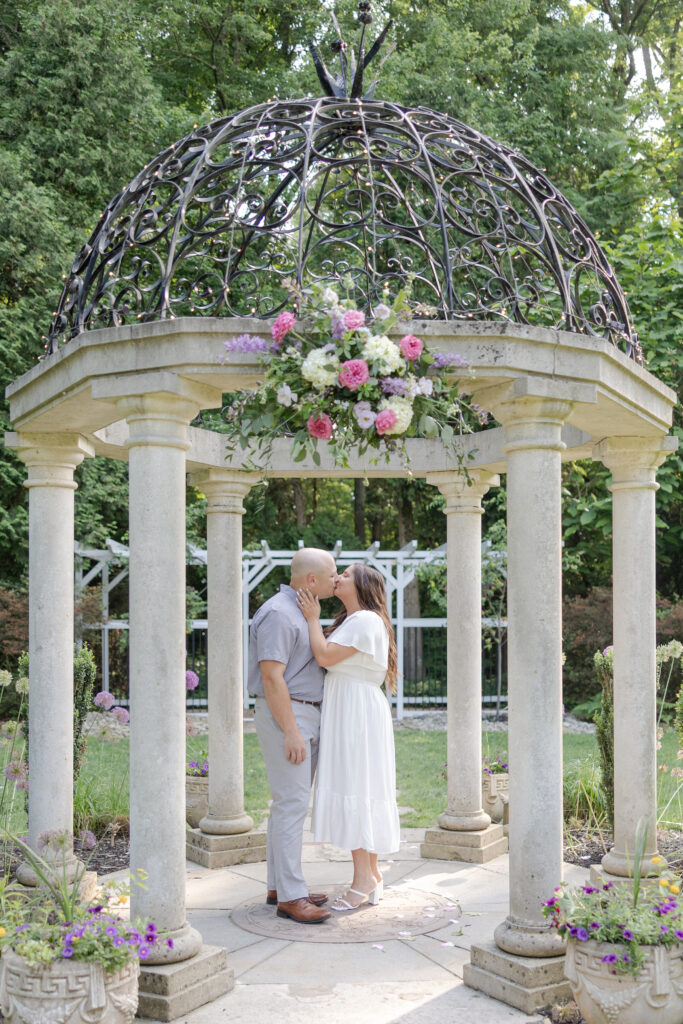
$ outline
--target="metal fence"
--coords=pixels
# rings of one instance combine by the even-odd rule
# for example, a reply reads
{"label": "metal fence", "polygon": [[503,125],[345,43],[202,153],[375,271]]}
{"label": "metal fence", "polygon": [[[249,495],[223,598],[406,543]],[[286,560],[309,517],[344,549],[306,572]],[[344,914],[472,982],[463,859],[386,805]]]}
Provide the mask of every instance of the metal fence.
{"label": "metal fence", "polygon": [[[445,620],[425,620],[404,627],[403,656],[403,676],[398,679],[398,692],[391,702],[406,708],[444,708],[447,703],[447,652]],[[482,679],[483,701],[488,708],[507,704],[507,663],[505,634],[500,645],[485,643],[482,650]],[[187,666],[199,676],[199,686],[187,694],[187,709],[206,710],[208,703],[207,657],[208,639],[207,623],[203,620],[196,620],[194,629],[187,635]],[[121,622],[107,629],[109,640],[110,690],[120,704],[128,704],[127,649],[121,635],[128,623]]]}

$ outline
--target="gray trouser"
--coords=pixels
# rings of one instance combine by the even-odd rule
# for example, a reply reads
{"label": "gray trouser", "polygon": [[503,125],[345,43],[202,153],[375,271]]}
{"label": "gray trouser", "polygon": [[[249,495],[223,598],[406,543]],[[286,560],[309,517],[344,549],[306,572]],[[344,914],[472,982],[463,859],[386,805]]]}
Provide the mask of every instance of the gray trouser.
{"label": "gray trouser", "polygon": [[255,726],[266,768],[272,798],[267,833],[267,889],[277,891],[279,901],[286,902],[308,896],[308,888],[303,875],[301,863],[304,824],[309,804],[318,755],[321,708],[292,702],[293,714],[306,745],[306,758],[296,766],[286,759],[284,749],[284,733],[273,717],[265,699],[257,697],[255,701]]}

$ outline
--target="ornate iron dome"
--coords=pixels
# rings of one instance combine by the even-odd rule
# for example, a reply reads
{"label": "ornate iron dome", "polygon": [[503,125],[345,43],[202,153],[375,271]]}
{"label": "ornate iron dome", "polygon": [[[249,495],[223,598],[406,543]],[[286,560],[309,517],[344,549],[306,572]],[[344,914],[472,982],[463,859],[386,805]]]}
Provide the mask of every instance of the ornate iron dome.
{"label": "ornate iron dome", "polygon": [[[371,100],[374,83],[362,99],[363,72],[386,35],[388,25],[366,56],[362,40],[355,60],[339,34],[340,77],[331,75],[311,45],[326,98],[266,102],[198,129],[154,158],[107,207],[92,235],[74,261],[50,329],[46,352],[86,330],[181,316],[274,316],[289,300],[285,279],[334,284],[351,281],[357,304],[369,309],[380,300],[384,286],[395,288],[411,276],[413,299],[435,307],[440,319],[504,321],[563,329],[606,338],[640,362],[641,348],[631,326],[626,301],[609,261],[579,214],[545,175],[519,154],[451,117],[430,110]],[[371,18],[367,1],[359,5],[363,31]]]}

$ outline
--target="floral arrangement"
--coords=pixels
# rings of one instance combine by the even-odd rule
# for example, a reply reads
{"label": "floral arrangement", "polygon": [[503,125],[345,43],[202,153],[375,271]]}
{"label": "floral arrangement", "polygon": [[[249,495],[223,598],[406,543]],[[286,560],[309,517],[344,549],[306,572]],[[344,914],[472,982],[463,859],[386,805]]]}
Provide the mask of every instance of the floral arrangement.
{"label": "floral arrangement", "polygon": [[[246,334],[224,342],[225,352],[257,352],[264,370],[264,378],[256,392],[242,392],[225,411],[229,452],[254,444],[266,463],[275,437],[284,435],[292,437],[292,458],[301,462],[309,453],[319,466],[318,441],[326,441],[336,464],[348,467],[351,447],[357,446],[361,455],[369,448],[382,449],[387,460],[391,452],[399,452],[406,460],[405,437],[440,438],[446,447],[453,447],[457,434],[471,431],[472,416],[485,423],[488,415],[473,404],[467,405],[456,384],[446,380],[443,371],[457,369],[467,376],[467,363],[460,355],[430,351],[420,338],[408,332],[395,338],[388,333],[400,334],[400,324],[417,315],[433,314],[434,310],[409,304],[407,291],[400,291],[392,301],[387,291],[383,301],[372,310],[372,319],[366,323],[366,315],[331,287],[303,289],[289,280],[292,303],[304,321],[298,328],[295,313],[283,310],[271,326],[272,341]],[[253,459],[247,465],[259,469]]]}
{"label": "floral arrangement", "polygon": [[491,775],[509,773],[509,764],[497,758],[485,757],[482,760],[482,767],[483,773]]}
{"label": "floral arrangement", "polygon": [[[21,839],[13,839],[39,878],[40,885],[32,892],[11,882],[3,886],[0,902],[0,948],[10,948],[32,967],[66,959],[99,962],[107,972],[117,972],[132,960],[146,960],[152,949],[163,942],[172,949],[172,939],[162,937],[153,922],[129,921],[116,912],[127,902],[127,888],[119,884],[109,884],[103,888],[98,902],[81,902],[78,895],[82,872],[70,883],[66,882],[65,875],[33,851]],[[52,850],[53,856],[69,845],[70,836],[65,833],[55,833],[43,838],[43,848]],[[143,884],[144,872],[140,871],[136,884]]]}
{"label": "floral arrangement", "polygon": [[[584,885],[577,888],[557,887],[552,898],[543,904],[543,914],[551,920],[561,934],[580,943],[592,940],[614,946],[601,959],[611,966],[612,974],[639,974],[645,958],[642,946],[660,945],[669,948],[678,943],[683,943],[683,901],[678,900],[681,890],[681,880],[668,870],[660,871],[657,881],[641,887],[641,869],[645,830],[640,824],[636,836],[633,885],[609,882],[597,886]],[[651,862],[655,871],[664,864],[662,857],[654,856]]]}

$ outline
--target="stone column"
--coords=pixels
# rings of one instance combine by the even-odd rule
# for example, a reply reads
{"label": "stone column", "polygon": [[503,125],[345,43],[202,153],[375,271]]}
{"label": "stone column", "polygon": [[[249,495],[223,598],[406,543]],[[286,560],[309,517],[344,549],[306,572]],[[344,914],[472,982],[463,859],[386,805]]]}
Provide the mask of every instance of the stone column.
{"label": "stone column", "polygon": [[489,488],[499,483],[499,477],[484,470],[468,470],[469,481],[464,473],[440,472],[427,475],[427,482],[437,486],[446,497],[448,578],[447,683],[448,720],[447,733],[448,807],[438,818],[439,830],[428,830],[422,850],[422,856],[464,860],[483,863],[508,850],[501,825],[493,826],[482,805],[481,718],[482,697],[481,562],[481,499]]}
{"label": "stone column", "polygon": [[656,469],[671,451],[676,438],[611,437],[596,445],[595,454],[612,473],[613,517],[613,619],[614,699],[614,847],[602,860],[603,872],[618,877],[633,876],[635,831],[639,821],[647,819],[649,824],[642,868],[643,873],[655,871],[650,859],[657,854],[656,830],[657,806],[655,615],[656,599],[655,503]]}
{"label": "stone column", "polygon": [[173,940],[172,949],[165,944],[151,952],[148,963],[167,963],[185,960],[201,950],[202,936],[187,923],[185,911],[185,480],[185,453],[188,448],[187,426],[198,410],[197,404],[180,396],[160,393],[121,398],[118,405],[129,426],[130,634],[129,659],[130,729],[130,863],[133,876],[139,870],[146,872],[145,888],[132,886],[131,913],[151,920]]}
{"label": "stone column", "polygon": [[188,832],[187,857],[208,867],[222,867],[232,864],[265,859],[265,833],[253,833],[253,822],[244,809],[242,646],[242,531],[243,499],[258,478],[253,474],[225,469],[210,469],[192,476],[192,483],[207,496],[208,653],[209,797],[208,813],[200,820],[199,829]]}
{"label": "stone column", "polygon": [[561,429],[572,407],[569,402],[548,398],[523,397],[504,402],[494,412],[505,428],[507,464],[508,579],[508,679],[510,791],[510,914],[496,930],[494,939],[501,950],[520,955],[540,958],[564,953],[564,941],[542,916],[541,906],[561,880],[563,859],[562,686],[561,453],[565,447],[561,440]]}
{"label": "stone column", "polygon": [[[29,797],[29,846],[38,851],[38,839],[44,833],[59,833],[59,842],[48,846],[42,854],[60,870],[64,856],[68,881],[73,879],[78,868],[84,867],[73,855],[73,735],[74,551],[74,471],[84,458],[95,454],[90,444],[78,434],[9,434],[6,441],[28,467],[26,486],[29,491],[29,668],[30,688],[29,711],[30,754]],[[18,867],[17,876],[25,885],[37,885],[37,877],[25,862]]]}

